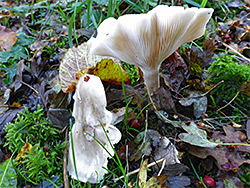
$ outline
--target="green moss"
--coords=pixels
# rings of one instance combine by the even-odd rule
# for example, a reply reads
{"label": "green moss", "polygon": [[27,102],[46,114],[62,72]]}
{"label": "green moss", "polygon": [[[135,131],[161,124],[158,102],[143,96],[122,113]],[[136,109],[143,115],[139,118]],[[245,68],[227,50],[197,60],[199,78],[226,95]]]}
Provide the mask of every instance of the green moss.
{"label": "green moss", "polygon": [[[250,79],[250,66],[247,64],[239,64],[237,60],[232,56],[228,56],[227,54],[223,54],[222,56],[216,57],[216,59],[209,68],[208,70],[209,76],[208,81],[214,83],[214,84],[218,83],[223,80],[224,82],[218,85],[212,92],[212,94],[215,99],[215,101],[218,106],[225,105],[225,101],[228,102],[234,97],[239,90],[242,84]],[[242,107],[242,109],[249,113],[250,105],[250,101],[249,97],[243,94],[239,94],[239,96],[233,102],[236,107]]]}
{"label": "green moss", "polygon": [[[29,112],[27,108],[25,108],[26,113],[21,113],[16,119],[14,123],[10,123],[6,125],[5,130],[7,133],[5,137],[6,141],[4,146],[9,148],[8,149],[12,152],[16,151],[16,153],[19,153],[26,142],[26,141],[33,146],[31,151],[27,153],[27,155],[23,156],[23,160],[20,164],[16,161],[16,169],[18,170],[18,174],[21,174],[28,181],[35,184],[38,184],[53,175],[59,175],[62,181],[62,170],[63,152],[66,145],[63,139],[60,135],[59,130],[55,129],[48,119],[44,117],[43,109],[41,109],[39,105],[37,110],[33,112]],[[49,151],[44,152],[43,148],[44,146],[48,147]]]}

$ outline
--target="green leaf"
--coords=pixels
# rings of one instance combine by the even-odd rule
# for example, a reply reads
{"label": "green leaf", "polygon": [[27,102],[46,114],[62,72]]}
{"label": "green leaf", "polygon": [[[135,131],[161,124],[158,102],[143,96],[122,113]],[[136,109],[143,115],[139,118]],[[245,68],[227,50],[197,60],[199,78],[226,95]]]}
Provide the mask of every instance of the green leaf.
{"label": "green leaf", "polygon": [[12,164],[11,159],[7,159],[6,161],[1,164],[0,165],[0,187],[17,187],[17,176]]}

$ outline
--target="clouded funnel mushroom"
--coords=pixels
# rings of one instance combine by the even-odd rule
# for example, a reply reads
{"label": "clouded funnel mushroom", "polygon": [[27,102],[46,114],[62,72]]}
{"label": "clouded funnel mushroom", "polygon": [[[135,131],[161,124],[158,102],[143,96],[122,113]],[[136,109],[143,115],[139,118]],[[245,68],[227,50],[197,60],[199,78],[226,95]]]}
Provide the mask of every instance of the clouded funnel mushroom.
{"label": "clouded funnel mushroom", "polygon": [[210,8],[189,8],[185,9],[177,6],[169,7],[166,5],[159,5],[146,14],[130,14],[119,17],[117,20],[113,18],[109,18],[103,21],[97,30],[97,34],[96,38],[92,37],[88,42],[90,46],[90,53],[92,54],[104,56],[110,56],[115,57],[130,64],[140,67],[144,75],[145,84],[147,85],[151,93],[158,89],[159,85],[159,69],[161,62],[169,56],[184,43],[189,42],[203,35],[205,30],[206,25],[214,10]]}
{"label": "clouded funnel mushroom", "polygon": [[[101,125],[102,124],[112,144],[118,143],[121,138],[121,134],[119,130],[112,125],[117,121],[119,114],[110,112],[106,108],[107,103],[104,89],[100,79],[97,76],[85,74],[80,79],[76,87],[74,99],[73,115],[75,119],[75,124],[73,125],[72,132],[73,143],[77,172],[76,176],[75,170],[73,156],[71,144],[72,139],[70,137],[69,144],[68,171],[72,178],[77,179],[77,175],[78,175],[79,180],[83,182],[96,183],[102,181],[103,175],[108,172],[101,167],[107,168],[108,158],[111,157],[107,152],[108,151],[111,155],[115,154],[111,146]],[[93,138],[94,136],[107,150],[103,149],[102,146]],[[90,135],[86,134],[89,133]]]}

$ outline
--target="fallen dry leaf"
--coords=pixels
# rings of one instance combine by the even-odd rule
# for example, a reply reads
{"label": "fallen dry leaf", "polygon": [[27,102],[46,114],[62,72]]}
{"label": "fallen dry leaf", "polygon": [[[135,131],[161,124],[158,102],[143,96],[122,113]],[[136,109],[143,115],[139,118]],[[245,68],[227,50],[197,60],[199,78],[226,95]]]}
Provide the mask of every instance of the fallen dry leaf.
{"label": "fallen dry leaf", "polygon": [[[163,62],[161,65],[162,75],[167,78],[168,82],[170,82],[172,88],[174,88],[177,92],[179,89],[180,85],[184,80],[188,72],[188,68],[187,65],[184,60],[180,55],[178,52],[175,52],[165,60]],[[164,79],[166,85],[168,85],[168,83],[166,83],[166,79]]]}
{"label": "fallen dry leaf", "polygon": [[[216,160],[218,168],[221,170],[226,171],[232,170],[237,171],[238,167],[245,163],[250,164],[250,159],[247,159],[246,156],[247,153],[250,153],[250,147],[246,146],[240,146],[242,145],[236,146],[233,145],[229,146],[223,146],[212,148],[208,148],[195,146],[191,146],[189,152],[190,153],[195,156],[204,159],[208,157],[209,156],[211,156]],[[212,139],[221,141],[224,143],[233,143],[246,144],[246,135],[240,131],[236,131],[233,127],[228,125],[223,127],[224,131],[225,131],[226,135],[224,135],[218,131],[214,131],[212,136],[211,137]]]}
{"label": "fallen dry leaf", "polygon": [[[111,57],[103,56],[92,56],[89,52],[89,48],[85,42],[79,46],[77,48],[73,47],[68,50],[63,59],[60,65],[59,71],[59,75],[61,86],[63,92],[67,93],[74,90],[76,84],[82,75],[87,73],[92,74],[98,76],[102,80],[121,85],[122,81],[120,72],[118,64],[121,62],[119,60]],[[125,83],[129,84],[130,82],[129,76],[125,72],[122,68],[122,74],[124,82]]]}
{"label": "fallen dry leaf", "polygon": [[195,146],[206,147],[214,147],[218,146],[219,143],[217,143],[210,141],[207,139],[207,135],[206,131],[199,128],[197,126],[194,122],[192,122],[188,125],[184,124],[181,125],[184,130],[188,132],[186,133],[181,133],[179,136],[179,137],[182,141],[190,144]]}
{"label": "fallen dry leaf", "polygon": [[147,181],[146,182],[147,178],[147,171],[148,159],[146,159],[141,165],[138,175],[139,185],[140,188],[162,188],[162,184],[168,179],[168,175],[164,175],[152,177]]}
{"label": "fallen dry leaf", "polygon": [[241,85],[239,91],[243,94],[249,97],[250,97],[250,79],[248,80]]}
{"label": "fallen dry leaf", "polygon": [[170,141],[166,136],[162,137],[159,143],[155,149],[153,156],[155,160],[159,160],[163,158],[165,158],[166,159],[165,164],[165,166],[174,165],[172,164],[180,163],[180,161],[178,159],[178,152],[176,148]]}
{"label": "fallen dry leaf", "polygon": [[207,109],[207,105],[208,101],[207,102],[207,97],[202,95],[202,92],[198,91],[193,91],[187,90],[186,92],[190,95],[186,98],[183,98],[179,100],[180,104],[184,106],[191,106],[189,105],[193,104],[193,111],[194,115],[196,118],[200,118],[201,117],[203,113],[205,113]]}
{"label": "fallen dry leaf", "polygon": [[[145,132],[145,131],[142,132],[137,135],[133,142],[137,145],[137,148],[134,150],[133,151],[129,157],[130,162],[131,161],[136,160],[134,161],[138,161],[142,156],[143,155],[149,156],[151,154],[152,150],[152,146],[155,147],[157,146],[161,139],[161,136],[158,131],[150,129],[149,130],[148,129],[145,136]],[[144,139],[144,135],[145,137]]]}
{"label": "fallen dry leaf", "polygon": [[[120,72],[119,65],[115,63],[112,59],[102,59],[101,62],[99,62],[93,67],[88,70],[88,74],[92,74],[98,76],[101,80],[105,81],[119,85],[122,85],[122,78],[125,84],[130,84],[130,79],[127,73],[122,69],[121,70],[121,74]],[[122,72],[122,76],[121,75]]]}
{"label": "fallen dry leaf", "polygon": [[[240,188],[244,188],[244,185],[239,178],[235,176],[235,173],[231,172],[225,172],[227,173],[223,173],[220,177],[219,175],[218,179],[216,183],[216,188],[225,188],[229,187],[231,188],[235,187]],[[231,184],[231,186],[228,185]]]}
{"label": "fallen dry leaf", "polygon": [[20,152],[18,154],[15,160],[19,163],[18,164],[22,162],[23,161],[23,157],[29,153],[32,147],[33,146],[29,143],[27,141],[23,147],[22,147]]}
{"label": "fallen dry leaf", "polygon": [[147,177],[147,171],[148,159],[147,159],[143,161],[140,168],[138,175],[138,177],[139,183],[138,183],[140,188],[142,188],[144,183],[146,183]]}
{"label": "fallen dry leaf", "polygon": [[160,188],[164,187],[161,185],[166,182],[168,178],[168,175],[161,175],[159,176],[151,177],[147,182],[143,184],[143,188]]}
{"label": "fallen dry leaf", "polygon": [[14,32],[7,28],[3,26],[0,26],[0,51],[11,51],[11,45],[12,47],[15,43],[17,39],[17,33]]}

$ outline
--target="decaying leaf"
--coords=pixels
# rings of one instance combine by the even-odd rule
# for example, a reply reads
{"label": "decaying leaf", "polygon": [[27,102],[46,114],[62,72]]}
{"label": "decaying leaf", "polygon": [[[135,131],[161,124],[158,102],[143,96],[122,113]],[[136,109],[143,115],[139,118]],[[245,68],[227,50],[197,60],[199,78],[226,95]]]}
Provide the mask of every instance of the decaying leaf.
{"label": "decaying leaf", "polygon": [[42,41],[36,40],[30,47],[31,50],[34,51],[35,51],[35,53],[34,57],[38,57],[41,56],[42,52],[42,51],[45,47],[49,45],[49,41]]}
{"label": "decaying leaf", "polygon": [[189,133],[181,133],[179,136],[179,138],[183,141],[188,143],[192,145],[203,147],[214,147],[218,146],[219,143],[216,143],[208,140],[207,138],[207,134],[205,130],[199,129],[195,123],[193,122],[191,122],[189,126],[185,124],[182,124],[182,128]]}
{"label": "decaying leaf", "polygon": [[189,54],[190,58],[190,70],[191,74],[196,75],[200,77],[202,77],[203,71],[204,73],[203,67],[204,67],[209,64],[212,60],[212,58],[214,54],[213,52],[215,49],[216,48],[212,40],[205,42],[203,46],[203,51],[195,47],[192,47]]}
{"label": "decaying leaf", "polygon": [[202,96],[202,93],[199,91],[186,91],[189,95],[189,97],[187,98],[180,99],[179,102],[184,106],[191,106],[189,105],[194,104],[194,115],[196,118],[200,118],[202,114],[206,112],[207,108],[207,98],[206,96]]}
{"label": "decaying leaf", "polygon": [[23,147],[22,147],[20,152],[18,154],[15,160],[19,163],[18,164],[22,162],[23,161],[23,157],[29,153],[32,147],[33,146],[29,143],[27,141]]}
{"label": "decaying leaf", "polygon": [[240,86],[240,87],[239,91],[243,94],[249,97],[250,97],[250,80],[249,80],[245,82]]}
{"label": "decaying leaf", "polygon": [[218,178],[216,182],[216,188],[231,188],[235,187],[240,188],[244,188],[244,185],[238,177],[236,177],[234,172],[230,171],[231,172],[226,172],[224,173],[220,176]]}
{"label": "decaying leaf", "polygon": [[89,53],[89,49],[86,43],[83,43],[83,44],[77,47],[78,48],[73,47],[69,49],[67,53],[65,55],[60,65],[59,72],[59,76],[62,88],[63,91],[66,92],[68,87],[72,84],[76,85],[77,81],[76,75],[79,71],[80,72],[86,73],[88,68],[95,66],[97,62],[101,61],[102,58],[99,56],[90,56]]}
{"label": "decaying leaf", "polygon": [[98,76],[101,80],[116,84],[121,85],[122,81],[122,77],[123,77],[123,79],[124,83],[129,84],[130,84],[130,80],[128,74],[122,69],[121,68],[122,76],[121,78],[121,74],[119,69],[119,65],[115,63],[112,59],[102,59],[101,62],[98,62],[95,67],[90,68],[88,71],[89,74],[92,74]]}
{"label": "decaying leaf", "polygon": [[[68,50],[63,59],[60,65],[59,72],[59,76],[61,85],[63,92],[67,93],[74,90],[76,84],[82,75],[86,73],[91,74],[98,76],[102,80],[117,84],[122,84],[121,76],[118,64],[121,62],[119,60],[111,57],[101,56],[93,56],[89,54],[89,48],[85,42],[79,46],[77,48],[73,47]],[[125,83],[129,84],[130,82],[128,75],[122,70],[123,79]]]}
{"label": "decaying leaf", "polygon": [[153,177],[151,177],[146,183],[147,177],[147,170],[148,160],[146,159],[141,165],[138,176],[139,182],[139,187],[142,188],[162,188],[162,184],[168,179],[168,175],[164,175]]}
{"label": "decaying leaf", "polygon": [[246,128],[247,138],[250,139],[250,119],[248,119],[246,124]]}
{"label": "decaying leaf", "polygon": [[166,181],[167,181],[168,177],[168,175],[159,175],[161,176],[151,177],[144,185],[143,183],[143,188],[162,188],[162,184]]}
{"label": "decaying leaf", "polygon": [[163,158],[167,159],[165,161],[165,166],[172,165],[181,162],[178,159],[178,152],[176,148],[170,141],[167,137],[164,136],[160,141],[157,147],[155,148],[154,155],[153,155],[155,160],[158,160]]}
{"label": "decaying leaf", "polygon": [[8,51],[12,50],[9,48],[14,45],[17,39],[17,33],[14,32],[7,28],[3,26],[0,26],[0,51]]}
{"label": "decaying leaf", "polygon": [[[179,88],[180,84],[184,81],[185,77],[188,72],[188,68],[187,65],[184,60],[178,52],[175,52],[165,60],[163,62],[161,65],[161,69],[165,71],[161,74],[165,76],[170,83],[172,88],[175,88],[175,90],[179,90]],[[169,84],[167,83],[166,83],[166,79],[164,79],[167,86]]]}
{"label": "decaying leaf", "polygon": [[204,159],[208,157],[208,156],[212,156],[216,161],[217,166],[220,170],[224,171],[228,171],[234,169],[235,169],[240,166],[244,163],[250,164],[250,160],[249,159],[245,159],[240,153],[232,151],[230,151],[224,147],[218,148],[204,148],[196,146],[191,146],[189,152],[191,154],[197,157]]}
{"label": "decaying leaf", "polygon": [[143,161],[140,168],[138,175],[139,185],[140,188],[142,187],[145,182],[146,184],[147,176],[147,171],[148,159],[147,159]]}
{"label": "decaying leaf", "polygon": [[139,160],[142,156],[143,155],[147,155],[147,156],[151,154],[152,149],[151,145],[155,147],[156,146],[157,146],[161,139],[161,135],[157,131],[149,129],[149,131],[148,129],[145,136],[145,131],[138,134],[135,139],[134,142],[137,146],[137,150],[136,148],[129,157],[130,162],[131,161],[135,160],[135,161]]}
{"label": "decaying leaf", "polygon": [[[238,167],[245,163],[250,164],[250,160],[246,158],[246,154],[250,152],[250,147],[248,146],[223,146],[210,148],[206,147],[191,146],[189,152],[190,153],[195,156],[204,159],[208,157],[208,156],[212,156],[216,161],[219,169],[225,171],[233,170],[237,171]],[[245,143],[246,145],[246,138],[245,134],[239,131],[235,131],[234,127],[228,126],[224,126],[223,128],[226,134],[226,136],[216,131],[213,132],[212,139],[221,141],[224,143]]]}
{"label": "decaying leaf", "polygon": [[172,177],[169,177],[167,180],[169,181],[166,181],[164,185],[168,186],[170,188],[184,188],[188,187],[191,183],[191,181],[189,177],[185,176],[176,176]]}

